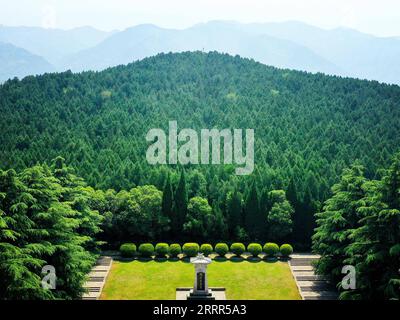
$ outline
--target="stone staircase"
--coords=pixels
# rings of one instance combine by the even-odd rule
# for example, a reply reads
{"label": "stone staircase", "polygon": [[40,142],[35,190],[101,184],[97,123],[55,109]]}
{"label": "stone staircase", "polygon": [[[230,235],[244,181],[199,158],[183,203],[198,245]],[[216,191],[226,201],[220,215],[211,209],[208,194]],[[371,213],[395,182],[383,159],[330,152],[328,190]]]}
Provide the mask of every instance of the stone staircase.
{"label": "stone staircase", "polygon": [[113,259],[111,256],[101,256],[93,267],[91,271],[88,275],[88,279],[84,286],[87,291],[82,297],[82,300],[98,300],[100,296],[107,277],[112,265]]}
{"label": "stone staircase", "polygon": [[313,261],[318,260],[320,256],[312,254],[292,254],[289,263],[290,268],[294,277],[300,293],[303,300],[337,300],[338,295],[334,287],[332,287],[325,278],[315,274],[312,264]]}

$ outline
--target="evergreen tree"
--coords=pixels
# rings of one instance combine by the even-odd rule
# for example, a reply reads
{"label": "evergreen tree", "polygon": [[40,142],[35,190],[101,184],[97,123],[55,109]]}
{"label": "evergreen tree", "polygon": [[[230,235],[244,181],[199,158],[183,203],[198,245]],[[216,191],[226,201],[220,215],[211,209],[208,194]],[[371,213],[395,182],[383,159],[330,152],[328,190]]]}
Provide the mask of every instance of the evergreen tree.
{"label": "evergreen tree", "polygon": [[161,208],[162,215],[169,218],[170,223],[172,224],[176,219],[177,218],[173,210],[173,192],[169,174],[168,173],[167,179],[164,186],[163,193]]}
{"label": "evergreen tree", "polygon": [[235,190],[231,195],[230,193],[230,197],[228,200],[228,219],[227,217],[229,234],[231,239],[235,239],[237,237],[239,228],[242,227],[242,203],[241,198],[237,191]]}
{"label": "evergreen tree", "polygon": [[174,210],[176,214],[176,220],[171,222],[172,229],[175,236],[183,230],[183,225],[186,219],[187,212],[188,198],[186,186],[185,173],[182,169],[178,185],[175,192],[174,201]]}
{"label": "evergreen tree", "polygon": [[345,291],[341,293],[341,298],[346,299],[400,299],[400,276],[399,272],[400,266],[400,153],[396,154],[390,167],[384,174],[382,180],[365,183],[366,196],[358,211],[362,218],[360,221],[361,226],[352,233],[352,242],[349,246],[346,252],[348,256],[346,263],[355,265],[357,273],[357,283],[356,290]]}
{"label": "evergreen tree", "polygon": [[341,273],[342,268],[346,263],[348,256],[346,251],[352,242],[351,236],[354,230],[360,226],[360,220],[361,216],[358,210],[362,204],[365,193],[363,186],[366,180],[364,176],[364,168],[358,164],[354,164],[349,169],[345,169],[342,175],[340,182],[332,187],[333,197],[327,200],[322,212],[316,214],[317,220],[317,225],[316,232],[313,237],[313,250],[321,255],[316,269],[317,273],[328,276],[334,283],[339,283],[343,276]]}
{"label": "evergreen tree", "polygon": [[256,240],[261,240],[265,237],[266,227],[266,213],[262,213],[259,207],[259,202],[256,184],[253,182],[245,203],[244,213],[245,215],[245,224],[246,230],[250,238]]}

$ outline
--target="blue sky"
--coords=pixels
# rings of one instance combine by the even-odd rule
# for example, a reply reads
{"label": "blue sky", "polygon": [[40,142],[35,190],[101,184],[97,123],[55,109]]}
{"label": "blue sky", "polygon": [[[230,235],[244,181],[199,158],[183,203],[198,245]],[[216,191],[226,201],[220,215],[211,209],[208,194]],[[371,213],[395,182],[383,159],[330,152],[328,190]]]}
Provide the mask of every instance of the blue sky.
{"label": "blue sky", "polygon": [[205,22],[211,20],[235,20],[241,22],[262,22],[296,20],[301,21],[324,28],[348,27],[379,36],[400,36],[400,1],[395,0],[245,0],[100,0],[0,0],[0,24],[9,25],[43,26],[50,28],[59,28],[68,29],[81,26],[88,25],[104,30],[121,29],[142,23],[152,23],[163,27],[184,28],[200,22]]}

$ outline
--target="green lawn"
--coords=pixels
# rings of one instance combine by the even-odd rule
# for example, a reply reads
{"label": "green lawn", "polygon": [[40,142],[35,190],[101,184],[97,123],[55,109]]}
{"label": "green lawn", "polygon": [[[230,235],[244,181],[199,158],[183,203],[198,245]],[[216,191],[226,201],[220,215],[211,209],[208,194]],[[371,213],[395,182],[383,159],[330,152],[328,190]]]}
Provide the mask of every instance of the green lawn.
{"label": "green lawn", "polygon": [[[141,261],[136,260],[128,262],[114,261],[113,265],[102,293],[101,299],[126,300],[159,299],[175,300],[175,288],[180,287],[192,287],[194,279],[194,268],[191,263],[180,261]],[[225,287],[227,299],[255,299],[280,299],[291,300],[301,299],[287,262],[250,262],[246,261],[238,262],[227,261],[219,262],[214,260],[208,267],[208,276],[209,286]]]}

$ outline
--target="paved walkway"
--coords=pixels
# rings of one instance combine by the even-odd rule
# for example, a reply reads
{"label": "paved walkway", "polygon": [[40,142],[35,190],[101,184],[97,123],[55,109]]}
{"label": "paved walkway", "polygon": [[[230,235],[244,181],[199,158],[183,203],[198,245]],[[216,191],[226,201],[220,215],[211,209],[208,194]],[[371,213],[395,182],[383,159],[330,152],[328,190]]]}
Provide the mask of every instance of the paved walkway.
{"label": "paved walkway", "polygon": [[299,290],[301,296],[303,300],[336,300],[338,295],[335,290],[324,278],[320,276],[315,274],[312,264],[312,261],[317,260],[321,257],[313,254],[292,254],[289,263],[290,268]]}
{"label": "paved walkway", "polygon": [[87,292],[83,295],[82,300],[98,300],[100,296],[107,277],[112,265],[113,258],[109,256],[100,256],[95,265],[92,269],[88,276],[89,276],[88,280],[83,287],[87,289]]}

